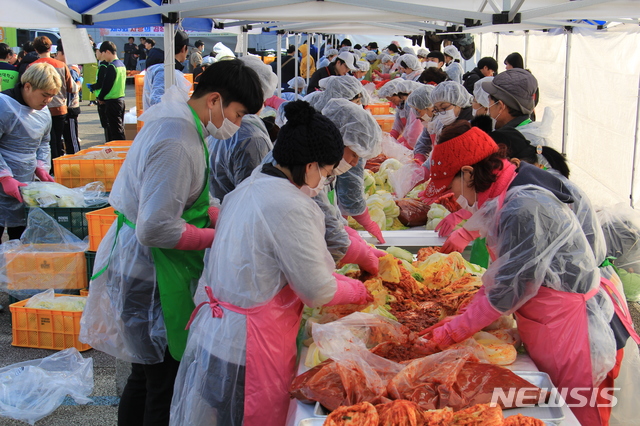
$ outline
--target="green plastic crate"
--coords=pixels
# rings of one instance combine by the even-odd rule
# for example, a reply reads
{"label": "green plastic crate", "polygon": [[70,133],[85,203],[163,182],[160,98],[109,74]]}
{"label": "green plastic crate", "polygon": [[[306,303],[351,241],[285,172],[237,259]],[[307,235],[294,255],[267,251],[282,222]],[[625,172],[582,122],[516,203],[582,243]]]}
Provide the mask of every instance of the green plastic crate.
{"label": "green plastic crate", "polygon": [[93,268],[95,260],[96,254],[96,252],[90,251],[86,251],[85,254],[86,258],[87,272],[87,283],[89,286],[93,273]]}
{"label": "green plastic crate", "polygon": [[[108,206],[110,204],[106,203],[102,205],[89,207],[80,207],[66,208],[56,207],[40,208],[46,213],[52,217],[64,228],[68,230],[81,239],[84,239],[88,234],[88,223],[85,214]],[[26,207],[25,214],[28,216],[31,207]]]}

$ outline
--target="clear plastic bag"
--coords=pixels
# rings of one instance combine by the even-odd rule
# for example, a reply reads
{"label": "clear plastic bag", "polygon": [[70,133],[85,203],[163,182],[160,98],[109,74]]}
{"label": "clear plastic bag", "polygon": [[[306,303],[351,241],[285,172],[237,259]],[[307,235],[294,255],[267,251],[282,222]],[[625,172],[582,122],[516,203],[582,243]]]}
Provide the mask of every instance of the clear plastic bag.
{"label": "clear plastic bag", "polygon": [[41,293],[36,294],[27,301],[25,305],[26,308],[43,309],[66,311],[83,311],[86,303],[86,297],[71,297],[67,296],[55,297],[54,289],[49,289]]}
{"label": "clear plastic bag", "polygon": [[31,360],[11,365],[0,369],[0,416],[7,417],[26,422],[32,425],[37,421],[50,414],[61,405],[66,395],[70,395],[78,404],[86,404],[92,401],[88,396],[93,392],[93,358],[83,358],[76,348],[69,348],[42,359]]}
{"label": "clear plastic bag", "polygon": [[388,179],[397,200],[398,199],[403,198],[409,192],[420,182],[425,179],[425,169],[414,162],[403,165],[399,170],[390,170],[388,173]]}
{"label": "clear plastic bag", "polygon": [[87,207],[107,204],[108,200],[103,182],[93,182],[78,188],[69,188],[54,182],[31,182],[20,189],[26,206],[31,207],[40,207],[44,208],[55,207],[67,208],[78,207]]}
{"label": "clear plastic bag", "polygon": [[412,162],[413,156],[413,152],[395,140],[395,139],[388,134],[383,134],[382,139],[382,153],[388,157],[396,159],[405,164]]}

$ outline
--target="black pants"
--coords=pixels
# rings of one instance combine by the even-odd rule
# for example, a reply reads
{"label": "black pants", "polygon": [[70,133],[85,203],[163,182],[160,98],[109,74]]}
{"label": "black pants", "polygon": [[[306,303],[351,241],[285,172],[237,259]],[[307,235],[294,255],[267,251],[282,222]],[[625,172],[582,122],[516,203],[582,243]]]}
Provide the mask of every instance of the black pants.
{"label": "black pants", "polygon": [[73,154],[79,151],[80,149],[78,138],[78,116],[81,108],[68,108],[67,120],[65,121],[64,132],[64,146],[66,154]]}
{"label": "black pants", "polygon": [[52,125],[50,135],[51,159],[56,158],[62,156],[64,153],[64,149],[62,139],[63,136],[65,123],[67,116],[66,114],[62,114],[64,115],[52,116]]}
{"label": "black pants", "polygon": [[131,372],[121,398],[118,411],[118,426],[163,426],[169,424],[170,408],[175,380],[180,363],[171,357],[167,348],[164,361],[158,364],[149,365],[133,363]]}
{"label": "black pants", "polygon": [[108,141],[117,140],[126,140],[124,129],[124,119],[125,105],[124,98],[105,100],[105,113],[107,128]]}
{"label": "black pants", "polygon": [[106,114],[106,104],[102,104],[98,102],[97,107],[97,109],[100,121],[101,126],[104,130],[105,139],[105,143],[109,141],[108,128],[108,124]]}
{"label": "black pants", "polygon": [[[20,226],[16,227],[8,227],[7,230],[8,235],[10,240],[12,240],[19,239],[24,231],[26,227],[24,226]],[[4,232],[5,227],[0,227],[0,238]]]}

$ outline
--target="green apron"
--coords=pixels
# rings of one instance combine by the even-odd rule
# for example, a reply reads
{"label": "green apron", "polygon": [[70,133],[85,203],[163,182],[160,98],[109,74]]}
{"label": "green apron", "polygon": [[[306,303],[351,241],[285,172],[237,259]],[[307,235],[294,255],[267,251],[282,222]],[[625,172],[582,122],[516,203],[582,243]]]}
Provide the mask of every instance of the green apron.
{"label": "green apron", "polygon": [[[479,238],[474,240],[472,246],[470,256],[470,262],[474,264],[478,265],[484,268],[488,268],[489,259],[489,255],[488,251],[486,247],[486,238]],[[515,128],[520,127],[532,122],[532,119],[526,119]]]}
{"label": "green apron", "polygon": [[[163,314],[169,350],[173,358],[180,361],[186,347],[188,332],[186,326],[195,307],[192,289],[197,288],[197,283],[204,269],[204,250],[184,250],[168,249],[151,247],[157,282]],[[203,135],[201,123],[195,112],[191,108],[204,150],[206,167],[204,188],[194,204],[180,216],[188,223],[199,228],[209,227],[210,222],[208,214],[209,204],[209,153]],[[136,225],[130,221],[120,212],[116,212],[118,218],[116,236],[124,223],[135,230]],[[91,278],[95,279],[107,269],[108,264]]]}

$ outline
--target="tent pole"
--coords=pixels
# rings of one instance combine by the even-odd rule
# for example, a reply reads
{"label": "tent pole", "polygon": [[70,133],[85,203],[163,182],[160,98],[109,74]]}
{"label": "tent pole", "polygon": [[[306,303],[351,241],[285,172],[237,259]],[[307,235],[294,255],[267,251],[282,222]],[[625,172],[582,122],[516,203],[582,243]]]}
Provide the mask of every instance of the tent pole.
{"label": "tent pole", "polygon": [[499,33],[496,32],[496,38],[495,53],[495,57],[496,61],[499,61]]}
{"label": "tent pole", "polygon": [[307,45],[308,58],[306,64],[306,80],[307,86],[309,82],[310,66],[310,60],[312,59],[311,52],[311,48],[313,37],[312,35],[308,33],[307,36],[307,41],[308,47]]}
{"label": "tent pole", "polygon": [[243,56],[247,56],[248,54],[248,31],[243,31],[242,35],[243,37],[243,53],[242,51]]}
{"label": "tent pole", "polygon": [[323,42],[323,38],[322,34],[318,34],[317,46],[316,53],[316,67],[317,69],[317,64],[320,60],[320,49],[321,47]]}
{"label": "tent pole", "polygon": [[282,48],[282,35],[278,33],[277,36],[277,47],[276,51],[277,71],[278,83],[277,92],[277,96],[281,98],[282,90],[282,74],[281,70],[282,62],[282,54],[281,56]]}
{"label": "tent pole", "polygon": [[636,129],[634,141],[634,147],[632,163],[632,177],[631,182],[630,205],[633,208],[635,208],[633,195],[636,184],[636,163],[638,152],[638,145],[640,141],[640,84],[640,80],[639,78],[638,91],[638,99],[636,113]]}
{"label": "tent pole", "polygon": [[164,60],[164,71],[165,93],[175,84],[175,76],[174,72],[175,66],[175,53],[174,38],[175,24],[164,23],[165,62]]}
{"label": "tent pole", "polygon": [[530,32],[528,30],[526,31],[525,32],[525,49],[524,64],[524,68],[526,69],[528,68],[528,64],[529,44],[529,36]]}
{"label": "tent pole", "polygon": [[572,33],[568,31],[567,35],[565,68],[563,106],[564,110],[563,117],[563,128],[562,149],[561,153],[566,155],[567,151],[568,133],[568,121],[569,113],[568,102],[569,76],[570,58],[571,54],[572,38]]}
{"label": "tent pole", "polygon": [[[298,48],[300,41],[300,34],[295,34],[294,38],[295,50],[294,57],[295,71],[295,75],[296,81],[299,74],[299,63],[298,59],[299,53]],[[295,101],[296,100],[298,100],[298,95],[296,90],[294,90]]]}

